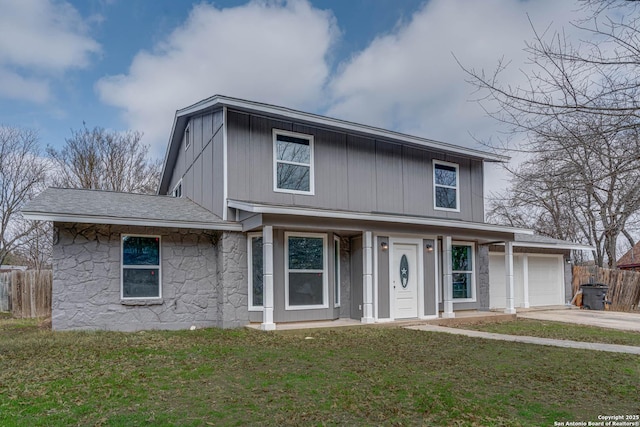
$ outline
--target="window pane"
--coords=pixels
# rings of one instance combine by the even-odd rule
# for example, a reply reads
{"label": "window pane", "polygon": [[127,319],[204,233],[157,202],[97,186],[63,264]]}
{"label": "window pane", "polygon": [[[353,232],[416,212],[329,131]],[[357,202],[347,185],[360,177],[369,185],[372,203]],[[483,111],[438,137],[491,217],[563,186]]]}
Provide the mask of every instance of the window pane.
{"label": "window pane", "polygon": [[471,273],[454,273],[452,278],[453,280],[453,298],[456,299],[468,298],[472,298],[471,289]]}
{"label": "window pane", "polygon": [[155,237],[123,236],[123,265],[159,265],[159,238]]}
{"label": "window pane", "polygon": [[436,194],[436,207],[450,209],[457,209],[456,196],[457,190],[451,188],[439,187],[436,186],[435,190]]}
{"label": "window pane", "polygon": [[128,298],[144,297],[155,298],[160,297],[159,288],[159,269],[129,269],[125,268],[123,271],[123,297]]}
{"label": "window pane", "polygon": [[252,293],[253,306],[263,306],[263,237],[253,237],[252,240]]}
{"label": "window pane", "polygon": [[289,305],[323,305],[323,273],[301,273],[289,272]]}
{"label": "window pane", "polygon": [[456,186],[456,168],[452,166],[440,165],[435,165],[435,182],[437,185]]}
{"label": "window pane", "polygon": [[276,143],[277,155],[277,160],[282,160],[310,164],[310,149],[309,140],[282,135],[278,135]]}
{"label": "window pane", "polygon": [[301,166],[282,163],[277,163],[277,189],[283,189],[301,191],[310,191],[310,166]]}
{"label": "window pane", "polygon": [[289,270],[323,270],[324,266],[323,259],[323,238],[301,237],[289,237],[288,241],[289,249]]}
{"label": "window pane", "polygon": [[472,265],[472,247],[467,245],[452,245],[452,271],[471,271],[473,266]]}

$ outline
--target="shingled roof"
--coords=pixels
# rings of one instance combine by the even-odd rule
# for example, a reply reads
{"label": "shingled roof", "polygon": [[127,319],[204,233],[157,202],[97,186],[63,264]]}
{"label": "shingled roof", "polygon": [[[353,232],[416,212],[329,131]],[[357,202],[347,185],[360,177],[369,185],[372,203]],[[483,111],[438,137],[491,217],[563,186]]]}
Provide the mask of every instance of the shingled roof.
{"label": "shingled roof", "polygon": [[213,213],[187,198],[179,198],[167,196],[115,192],[94,190],[59,188],[48,188],[27,204],[21,212],[26,219],[87,223],[133,225],[221,230],[241,230],[241,224],[223,220]]}
{"label": "shingled roof", "polygon": [[640,266],[640,242],[635,245],[627,252],[623,256],[618,259],[617,264],[617,268],[627,268],[636,267]]}

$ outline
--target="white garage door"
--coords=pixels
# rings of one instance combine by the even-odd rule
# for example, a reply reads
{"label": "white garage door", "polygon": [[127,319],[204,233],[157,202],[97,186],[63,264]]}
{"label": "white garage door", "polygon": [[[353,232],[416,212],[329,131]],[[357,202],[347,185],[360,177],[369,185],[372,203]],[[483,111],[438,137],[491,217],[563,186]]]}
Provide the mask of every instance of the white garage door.
{"label": "white garage door", "polygon": [[[514,303],[516,308],[525,307],[525,287],[528,287],[529,307],[551,305],[561,305],[564,301],[564,268],[562,255],[520,254],[514,254],[514,293],[515,299]],[[490,263],[489,267],[490,277],[490,308],[495,309],[501,309],[506,307],[506,288],[504,253],[490,253]],[[528,271],[527,278],[527,283],[525,283],[525,270]]]}
{"label": "white garage door", "polygon": [[528,255],[529,282],[529,296],[530,306],[560,305],[564,303],[564,287],[563,256]]}

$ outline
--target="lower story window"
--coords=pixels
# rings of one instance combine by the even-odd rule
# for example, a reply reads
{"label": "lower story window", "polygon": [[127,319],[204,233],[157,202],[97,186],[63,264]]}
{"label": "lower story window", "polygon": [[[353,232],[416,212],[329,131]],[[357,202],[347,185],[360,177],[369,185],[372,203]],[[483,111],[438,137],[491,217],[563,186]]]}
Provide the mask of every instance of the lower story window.
{"label": "lower story window", "polygon": [[474,258],[474,247],[472,243],[454,243],[452,246],[452,268],[453,300],[472,300],[475,298]]}
{"label": "lower story window", "polygon": [[291,309],[324,308],[328,307],[327,255],[326,257],[327,237],[323,234],[308,234],[286,233],[285,251],[286,263],[285,282],[286,286],[286,308]]}
{"label": "lower story window", "polygon": [[249,269],[249,309],[262,310],[263,304],[263,239],[262,235],[255,234],[257,235],[249,235],[248,249]]}
{"label": "lower story window", "polygon": [[121,279],[122,283],[121,294],[122,298],[161,298],[161,290],[160,236],[122,235]]}

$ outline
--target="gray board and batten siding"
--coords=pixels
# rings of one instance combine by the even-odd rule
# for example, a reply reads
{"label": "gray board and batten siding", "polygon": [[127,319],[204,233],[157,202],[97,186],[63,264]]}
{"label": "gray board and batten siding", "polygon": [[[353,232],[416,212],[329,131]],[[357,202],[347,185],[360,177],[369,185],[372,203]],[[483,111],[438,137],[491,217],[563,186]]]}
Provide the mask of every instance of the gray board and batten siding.
{"label": "gray board and batten siding", "polygon": [[224,185],[223,154],[223,111],[219,110],[191,118],[188,124],[190,140],[189,146],[185,148],[184,135],[177,154],[169,186],[165,194],[171,194],[176,185],[182,180],[182,195],[190,199],[219,216],[223,217]]}
{"label": "gray board and batten siding", "polygon": [[[247,113],[227,110],[228,164],[228,195],[230,199],[269,204],[361,212],[370,212],[439,217],[480,222],[484,222],[483,187],[483,160],[462,157],[434,151],[430,149],[412,147],[388,141],[372,139],[348,133],[267,118]],[[273,129],[295,132],[314,136],[314,158],[315,188],[314,195],[291,194],[273,191]],[[435,210],[433,198],[433,159],[459,164],[460,212]]]}

